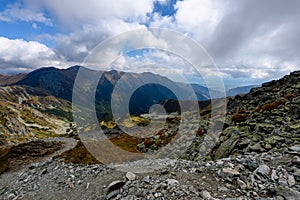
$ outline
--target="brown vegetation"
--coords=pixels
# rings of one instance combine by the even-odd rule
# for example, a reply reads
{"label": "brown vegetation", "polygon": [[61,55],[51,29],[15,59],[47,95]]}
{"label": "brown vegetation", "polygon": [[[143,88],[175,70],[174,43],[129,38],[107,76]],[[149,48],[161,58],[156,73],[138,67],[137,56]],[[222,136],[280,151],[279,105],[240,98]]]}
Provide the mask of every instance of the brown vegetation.
{"label": "brown vegetation", "polygon": [[7,170],[8,169],[9,161],[8,161],[10,149],[9,147],[4,147],[6,148],[1,148],[0,151],[0,174],[1,174]]}
{"label": "brown vegetation", "polygon": [[294,97],[294,94],[288,93],[290,94],[285,95],[284,98],[290,100]]}
{"label": "brown vegetation", "polygon": [[241,114],[237,113],[232,116],[232,121],[236,123],[245,122],[247,120],[248,116],[248,114]]}
{"label": "brown vegetation", "polygon": [[121,135],[110,138],[110,140],[113,144],[126,151],[135,153],[139,153],[138,148],[137,150],[137,145],[142,142],[143,139],[141,138],[134,137],[130,135],[126,134],[121,134]]}
{"label": "brown vegetation", "polygon": [[78,141],[77,145],[74,148],[63,153],[59,156],[55,157],[56,158],[62,158],[65,162],[69,163],[80,164],[99,164],[100,162],[95,158],[91,154],[85,147],[81,141]]}
{"label": "brown vegetation", "polygon": [[246,114],[248,112],[245,110],[240,110],[239,109],[238,114]]}
{"label": "brown vegetation", "polygon": [[266,104],[263,105],[258,107],[255,111],[256,112],[260,112],[260,111],[264,112],[265,111],[269,111],[273,110],[277,108],[281,105],[284,105],[285,104],[285,100],[281,100],[283,99],[279,100],[278,101]]}
{"label": "brown vegetation", "polygon": [[196,136],[203,136],[201,135],[205,134],[206,131],[202,130],[203,129],[198,129],[196,132]]}

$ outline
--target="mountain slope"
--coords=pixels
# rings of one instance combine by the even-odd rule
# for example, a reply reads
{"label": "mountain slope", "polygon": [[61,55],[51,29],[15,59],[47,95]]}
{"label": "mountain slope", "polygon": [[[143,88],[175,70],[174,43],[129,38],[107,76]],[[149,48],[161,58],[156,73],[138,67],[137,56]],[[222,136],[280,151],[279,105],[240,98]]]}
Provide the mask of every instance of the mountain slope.
{"label": "mountain slope", "polygon": [[72,90],[74,82],[79,67],[77,66],[66,69],[59,69],[52,67],[45,68],[41,68],[32,72],[28,74],[22,79],[15,83],[15,85],[25,85],[40,89],[41,90],[55,96],[66,100],[71,101],[72,97]]}
{"label": "mountain slope", "polygon": [[[211,126],[219,121],[211,121],[211,104],[209,100],[199,102],[201,119],[197,133],[199,137],[196,137],[192,144],[182,156],[182,158],[190,160],[196,160],[203,159],[204,156],[209,159],[221,159],[232,155],[253,153],[276,152],[285,152],[289,148],[293,146],[300,146],[300,71],[296,71],[280,79],[265,83],[260,87],[254,88],[247,94],[243,95],[239,95],[225,99],[219,99],[223,102],[227,101],[227,111],[222,132],[218,135],[218,139],[214,145],[208,147],[209,153],[206,155],[199,154],[199,149],[204,148],[205,144],[203,145],[204,137]],[[178,112],[180,108],[177,101],[169,100],[159,102],[166,107],[168,112]],[[147,147],[145,151],[152,151]],[[157,142],[154,138],[152,142]]]}
{"label": "mountain slope", "polygon": [[0,86],[4,86],[11,85],[16,83],[22,79],[26,76],[26,74],[22,74],[10,75],[4,75],[0,74]]}
{"label": "mountain slope", "polygon": [[71,132],[72,126],[69,122],[72,120],[71,105],[68,101],[58,99],[52,96],[47,96],[42,93],[38,92],[34,89],[35,88],[15,86],[0,87],[0,145],[22,142],[38,138],[44,138],[56,136]]}
{"label": "mountain slope", "polygon": [[[158,84],[144,84],[146,80],[156,80],[159,82],[165,83],[168,85],[174,85],[180,91],[185,91],[189,84],[176,83],[165,77],[164,77],[150,73],[143,73],[139,74],[135,73],[128,73],[111,70],[113,71],[103,72],[102,76],[99,80],[95,96],[96,98],[96,104],[98,117],[102,118],[111,111],[110,107],[111,95],[115,86],[125,73],[128,80],[123,83],[130,89],[135,83],[139,83],[144,86],[141,87],[136,90],[130,102],[130,110],[132,114],[139,114],[147,112],[150,106],[162,100],[171,99],[176,99],[176,96],[168,89]],[[53,96],[70,101],[72,100],[72,95],[73,87],[77,72],[80,68],[78,65],[67,69],[59,69],[52,67],[38,69],[28,74],[22,79],[15,83],[15,85],[26,85],[37,89]],[[209,98],[209,93],[207,88],[196,85],[192,85],[198,100],[204,100]],[[97,76],[98,72],[84,68],[85,72],[87,77]],[[89,89],[87,84],[84,89]],[[187,100],[192,96],[186,96]],[[84,96],[81,101],[85,101]]]}

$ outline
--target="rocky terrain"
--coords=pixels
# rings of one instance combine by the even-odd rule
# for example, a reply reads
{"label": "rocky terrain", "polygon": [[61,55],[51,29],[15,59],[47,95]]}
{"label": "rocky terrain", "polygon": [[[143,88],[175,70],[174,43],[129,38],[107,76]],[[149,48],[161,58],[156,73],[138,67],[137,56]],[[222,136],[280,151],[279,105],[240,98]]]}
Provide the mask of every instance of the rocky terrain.
{"label": "rocky terrain", "polygon": [[64,134],[70,134],[75,130],[72,121],[72,113],[71,104],[64,100],[58,99],[45,93],[29,87],[12,86],[0,87],[0,145],[12,144],[16,143],[29,141],[34,139],[60,136]]}
{"label": "rocky terrain", "polygon": [[300,158],[298,158],[300,146],[294,146],[282,153],[272,151],[267,153],[251,153],[243,155],[239,155],[212,161],[196,161],[179,160],[175,161],[165,160],[170,164],[165,167],[152,173],[140,174],[128,173],[115,170],[103,165],[89,165],[65,163],[58,160],[49,159],[45,161],[30,165],[16,173],[7,173],[0,176],[0,195],[1,199],[208,199],[225,199],[229,200],[240,199],[276,199],[297,200],[300,196]]}
{"label": "rocky terrain", "polygon": [[[214,148],[205,156],[199,154],[199,150],[204,137],[211,122],[209,120],[211,109],[210,103],[206,102],[201,107],[201,121],[194,141],[178,160],[162,159],[154,161],[141,160],[140,164],[144,166],[150,166],[156,163],[163,166],[160,169],[143,173],[125,172],[114,169],[114,165],[109,166],[92,162],[85,160],[85,164],[79,162],[87,156],[83,145],[78,145],[74,148],[64,152],[61,156],[48,156],[47,159],[29,164],[18,170],[4,173],[0,177],[0,199],[208,199],[225,199],[230,200],[241,199],[300,200],[300,81],[300,71],[296,71],[278,80],[265,83],[260,87],[254,88],[247,94],[228,98],[227,112],[223,130]],[[154,152],[162,146],[167,145],[175,135],[180,121],[178,116],[168,120],[166,127],[155,135],[145,140],[137,140],[121,134],[109,138],[113,143],[129,151],[138,152]],[[102,123],[107,127],[113,123]],[[134,164],[139,166],[139,161]],[[167,104],[171,102],[163,102]]]}

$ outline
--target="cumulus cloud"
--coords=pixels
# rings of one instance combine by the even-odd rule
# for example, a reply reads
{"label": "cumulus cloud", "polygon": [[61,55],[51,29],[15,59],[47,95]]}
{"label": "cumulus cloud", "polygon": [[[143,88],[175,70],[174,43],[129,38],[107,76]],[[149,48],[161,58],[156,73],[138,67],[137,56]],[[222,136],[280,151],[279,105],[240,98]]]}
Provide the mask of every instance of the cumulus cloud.
{"label": "cumulus cloud", "polygon": [[108,19],[106,20],[99,20],[97,24],[94,25],[88,24],[85,25],[80,29],[73,31],[69,34],[59,34],[54,36],[52,39],[56,41],[57,45],[54,50],[61,55],[67,60],[76,62],[74,61],[82,62],[89,52],[99,44],[110,37],[123,33],[127,31],[139,29],[146,29],[145,26],[135,22],[125,22],[121,20],[117,19]]}
{"label": "cumulus cloud", "polygon": [[57,20],[59,25],[69,32],[64,34],[59,33],[51,36],[47,35],[46,38],[55,41],[57,45],[54,47],[54,51],[68,61],[73,62],[82,62],[87,55],[93,48],[106,39],[124,32],[137,29],[144,29],[145,25],[142,24],[147,21],[149,17],[147,14],[152,12],[154,0],[134,1],[136,0],[98,0],[100,1],[90,0],[85,1],[73,0],[60,1],[56,0],[42,0],[38,2],[34,0],[26,0],[25,4],[29,7],[39,10],[43,10],[49,13]]}
{"label": "cumulus cloud", "polygon": [[115,18],[125,21],[144,22],[147,18],[146,14],[151,12],[153,8],[153,2],[156,0],[145,0],[141,1],[131,0],[87,0],[83,1],[79,0],[41,0],[37,2],[36,0],[25,0],[26,4],[31,7],[38,7],[39,9],[43,9],[53,14],[58,21],[65,27],[74,29],[81,28],[85,24],[98,24],[99,20]]}
{"label": "cumulus cloud", "polygon": [[16,39],[12,40],[4,37],[0,37],[0,73],[23,72],[27,72],[42,66],[50,66],[65,67],[61,59],[56,55],[54,51],[50,49],[45,45],[35,41],[25,41],[22,39]]}
{"label": "cumulus cloud", "polygon": [[15,21],[20,20],[18,21],[33,22],[37,22],[42,23],[49,26],[52,26],[52,20],[44,15],[44,14],[45,13],[34,10],[28,9],[30,8],[25,8],[22,4],[18,3],[10,5],[8,5],[6,9],[2,12],[0,14],[0,21],[7,21],[5,22]]}
{"label": "cumulus cloud", "polygon": [[259,78],[270,79],[277,78],[292,71],[299,69],[299,55],[296,53],[300,51],[300,22],[299,20],[300,14],[299,10],[300,6],[300,1],[289,0],[284,2],[279,0],[268,0],[258,1],[246,0],[240,1],[230,0],[226,1],[218,0],[213,1],[203,0],[187,0],[183,1],[177,1],[175,8],[178,10],[174,16],[162,16],[155,14],[150,25],[172,28],[191,37],[203,45],[219,67],[225,77],[240,78]]}
{"label": "cumulus cloud", "polygon": [[169,73],[183,73],[191,65],[180,57],[167,51],[154,49],[142,49],[132,52],[128,52],[128,54],[122,55],[116,60],[111,64],[111,68],[120,70],[125,71],[130,71],[132,70],[136,72],[153,72],[155,73],[164,72],[164,74]]}
{"label": "cumulus cloud", "polygon": [[[219,67],[223,76],[237,78],[259,78],[270,79],[278,77],[291,71],[299,69],[300,33],[300,2],[295,0],[266,0],[260,1],[244,0],[240,1],[230,0],[186,0],[182,1],[168,0],[145,0],[141,1],[131,0],[88,0],[84,1],[74,0],[59,1],[55,0],[24,0],[22,4],[13,4],[0,14],[0,21],[7,21],[20,20],[33,22],[33,27],[38,28],[41,23],[58,26],[63,32],[46,36],[57,44],[52,48],[47,50],[53,54],[46,54],[49,59],[53,55],[54,61],[76,62],[81,63],[87,54],[98,44],[108,38],[135,29],[145,29],[149,26],[173,29],[191,37],[205,47],[208,52]],[[162,59],[171,63],[175,60],[171,54],[159,55],[152,52],[153,56],[145,55],[143,62]],[[172,15],[163,15],[155,5],[167,8],[168,4],[176,2],[172,11]],[[177,43],[175,38],[172,44],[173,48],[183,48],[187,52],[193,52],[193,48]],[[164,42],[150,35],[148,43]],[[124,58],[124,65],[128,62],[140,62],[140,60],[131,58]],[[120,52],[111,52],[106,52],[111,58],[120,56]],[[136,46],[141,38],[136,38]],[[16,58],[16,64],[21,59]]]}
{"label": "cumulus cloud", "polygon": [[[298,19],[300,16],[299,10],[300,6],[300,1],[287,1],[283,2],[279,0],[271,0],[257,1],[245,0],[238,3],[232,0],[227,2],[229,5],[219,23],[211,36],[207,49],[220,67],[224,67],[234,76],[238,76],[238,72],[242,76],[246,75],[255,78],[257,77],[272,78],[281,76],[296,68],[290,66],[299,66],[299,61],[295,62],[295,58],[299,56],[295,53],[300,50],[300,42],[299,38],[300,30],[300,23]],[[237,69],[235,66],[239,66]]]}

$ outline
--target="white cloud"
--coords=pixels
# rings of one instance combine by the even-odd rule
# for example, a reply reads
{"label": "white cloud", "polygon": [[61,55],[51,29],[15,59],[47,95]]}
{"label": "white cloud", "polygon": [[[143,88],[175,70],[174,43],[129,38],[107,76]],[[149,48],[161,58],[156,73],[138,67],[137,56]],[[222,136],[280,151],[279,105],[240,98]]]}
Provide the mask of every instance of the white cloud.
{"label": "white cloud", "polygon": [[151,12],[153,8],[153,2],[156,0],[145,0],[141,1],[131,0],[87,0],[83,1],[79,0],[41,0],[38,2],[35,0],[26,0],[26,5],[33,7],[38,7],[42,9],[46,10],[52,14],[55,18],[59,20],[64,27],[68,27],[73,29],[81,28],[83,24],[91,24],[98,25],[99,20],[115,18],[120,19],[124,21],[128,21],[141,22],[147,20],[147,13]]}
{"label": "white cloud", "polygon": [[25,41],[22,39],[16,39],[12,40],[4,37],[0,37],[0,69],[1,73],[9,72],[13,70],[18,71],[26,71],[38,68],[42,66],[50,66],[65,67],[64,62],[60,59],[58,57],[53,50],[50,49],[45,45],[35,41]]}
{"label": "white cloud", "polygon": [[49,26],[52,26],[52,21],[44,15],[44,13],[33,10],[27,9],[29,8],[24,8],[21,4],[17,3],[16,4],[8,5],[7,9],[0,13],[0,21],[7,21],[5,22],[20,20],[20,21],[31,22],[36,22],[43,23]]}
{"label": "white cloud", "polygon": [[184,1],[177,1],[175,8],[177,9],[177,13],[175,15],[176,20],[178,24],[178,27],[194,35],[198,38],[205,38],[209,36],[218,24],[222,17],[223,13],[224,1],[222,5],[218,0],[214,1],[208,0],[186,0]]}
{"label": "white cloud", "polygon": [[[131,70],[137,72],[146,72],[144,71],[151,72],[158,72],[162,71],[170,73],[178,72],[182,73],[191,65],[180,57],[167,51],[151,49],[143,49],[133,52],[129,52],[137,54],[134,56],[122,55],[110,66],[115,69],[129,71]],[[152,68],[148,68],[151,64]],[[153,66],[157,65],[154,69],[153,67]]]}
{"label": "white cloud", "polygon": [[[54,36],[53,38],[58,44],[55,49],[61,55],[68,61],[74,61],[82,62],[89,52],[99,44],[110,37],[132,30],[141,29],[146,29],[145,26],[135,22],[125,22],[121,20],[117,19],[109,19],[105,20],[99,20],[97,25],[93,25],[89,24],[83,25],[83,29],[73,30],[70,34],[66,35],[60,34]],[[115,57],[119,53],[115,52]]]}
{"label": "white cloud", "polygon": [[[37,60],[43,60],[42,54],[47,57],[49,63],[52,54],[54,61],[63,62],[82,62],[85,57],[95,46],[109,37],[135,29],[146,29],[145,23],[153,27],[174,29],[186,35],[190,36],[204,46],[220,68],[224,76],[231,77],[271,78],[280,76],[294,70],[299,69],[300,34],[300,22],[299,1],[290,1],[286,3],[279,0],[269,0],[259,1],[245,0],[241,1],[229,0],[225,1],[221,0],[191,0],[177,1],[175,8],[178,12],[173,16],[162,16],[158,13],[150,14],[153,9],[153,2],[157,1],[163,6],[169,4],[171,0],[88,0],[84,1],[74,0],[61,1],[57,0],[24,0],[24,4],[13,4],[0,14],[0,21],[12,21],[19,20],[31,22],[34,28],[39,28],[41,22],[48,25],[54,24],[55,28],[60,27],[64,33],[47,36],[47,40],[52,39],[57,45],[51,50],[44,45],[47,50],[40,54],[34,54]],[[164,43],[165,42],[155,37],[148,31],[148,35],[143,38],[132,35],[132,44],[137,46],[146,40],[150,44]],[[153,53],[153,55],[145,55],[144,63],[153,60],[171,63],[177,61],[170,55]],[[193,48],[177,42],[175,37],[172,43],[166,41],[166,46],[176,49],[185,49],[185,52],[194,52]],[[21,58],[26,61],[33,58],[14,56],[18,67],[21,63]],[[108,51],[109,57],[114,58],[120,55],[120,52]],[[141,62],[138,60],[129,60],[133,62]],[[23,41],[22,45],[29,42]],[[24,65],[31,64],[28,61]]]}
{"label": "white cloud", "polygon": [[162,16],[157,13],[154,13],[152,17],[152,19],[149,25],[151,27],[166,28],[175,30],[178,29],[177,23],[174,17],[175,16]]}
{"label": "white cloud", "polygon": [[0,13],[0,21],[9,22],[11,22],[11,19],[7,18],[9,17],[3,16],[3,13]]}

